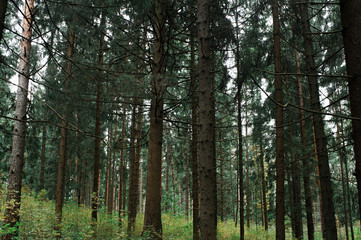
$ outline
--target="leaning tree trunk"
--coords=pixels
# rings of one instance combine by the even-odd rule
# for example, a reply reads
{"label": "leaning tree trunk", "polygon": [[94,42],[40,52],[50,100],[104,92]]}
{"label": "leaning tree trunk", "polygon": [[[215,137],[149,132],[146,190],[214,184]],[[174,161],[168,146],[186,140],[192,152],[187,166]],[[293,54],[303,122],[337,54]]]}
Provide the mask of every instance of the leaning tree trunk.
{"label": "leaning tree trunk", "polygon": [[214,128],[213,123],[211,97],[212,99],[212,80],[210,72],[211,61],[210,46],[210,35],[209,31],[210,23],[210,0],[198,0],[198,17],[197,21],[198,25],[198,31],[199,49],[198,53],[199,57],[199,130],[199,142],[200,146],[199,153],[199,167],[200,189],[200,224],[201,238],[211,240],[216,238],[216,216],[214,216],[216,207],[214,199],[216,198],[217,187],[213,172],[215,171],[214,166],[214,146],[212,133]]}
{"label": "leaning tree trunk", "polygon": [[[276,109],[276,240],[285,239],[285,225],[284,221],[285,215],[285,196],[284,182],[285,178],[284,165],[284,140],[283,117],[283,107],[277,104]],[[273,0],[272,3],[273,27],[274,41],[274,55],[275,67],[275,78],[274,82],[275,86],[275,99],[278,104],[283,104],[282,81],[282,77],[278,74],[281,73],[281,57],[280,36],[279,21],[278,0]]]}
{"label": "leaning tree trunk", "polygon": [[[347,74],[351,78],[348,78],[349,93],[351,113],[353,117],[361,118],[361,97],[360,99],[361,86],[361,23],[360,19],[361,15],[361,2],[358,0],[341,0],[341,18],[343,29],[343,37]],[[355,164],[355,174],[357,182],[359,211],[359,218],[361,218],[361,120],[352,120],[352,135],[354,144]]]}
{"label": "leaning tree trunk", "polygon": [[163,96],[165,92],[164,81],[163,82],[165,71],[165,42],[166,4],[165,0],[155,0],[154,14],[152,18],[154,34],[152,71],[153,75],[152,80],[152,95],[150,111],[150,126],[149,135],[148,156],[147,179],[146,204],[145,206],[144,225],[143,232],[150,232],[152,239],[160,239],[162,234],[161,209],[161,184],[162,162],[162,151],[163,129],[163,116],[164,100]]}
{"label": "leaning tree trunk", "polygon": [[[337,232],[332,190],[327,147],[327,140],[325,135],[324,124],[321,114],[313,114],[313,120],[316,148],[318,160],[319,182],[322,199],[321,209],[324,219],[324,224],[325,228],[324,237],[329,240],[337,239]],[[321,106],[319,98],[319,90],[314,55],[310,23],[309,21],[308,6],[307,4],[300,4],[300,10],[302,26],[302,32],[304,40],[305,54],[305,58],[308,76],[308,82],[310,94],[311,109],[317,112],[321,111]]]}
{"label": "leaning tree trunk", "polygon": [[[30,57],[31,47],[32,27],[34,3],[34,0],[26,0],[25,3],[22,38],[21,42],[19,70],[19,75],[18,88],[16,97],[15,118],[12,145],[12,150],[8,182],[6,204],[6,209],[5,213],[4,224],[9,224],[13,228],[20,219],[19,213],[21,200],[21,190],[25,147],[26,125],[26,117],[27,99],[30,70]],[[11,239],[18,236],[18,231],[17,231],[12,234],[4,235],[2,239]]]}

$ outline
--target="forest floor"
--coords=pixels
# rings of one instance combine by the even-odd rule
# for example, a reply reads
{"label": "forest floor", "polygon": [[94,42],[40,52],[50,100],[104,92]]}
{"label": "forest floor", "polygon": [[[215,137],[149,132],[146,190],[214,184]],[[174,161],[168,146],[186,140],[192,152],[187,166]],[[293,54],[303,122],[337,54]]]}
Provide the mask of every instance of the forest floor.
{"label": "forest floor", "polygon": [[[49,201],[46,197],[44,191],[38,194],[28,191],[24,191],[22,199],[21,210],[20,239],[54,239],[54,233],[55,215],[54,213],[55,205],[54,201]],[[79,206],[74,202],[69,202],[64,205],[63,211],[62,230],[62,239],[93,239],[93,231],[91,225],[91,210],[89,207]],[[175,240],[177,239],[181,240],[192,239],[192,221],[183,215],[176,215],[170,213],[162,215],[163,229],[163,239]],[[119,227],[118,219],[116,214],[111,215],[107,214],[105,209],[99,210],[98,225],[98,239],[125,239],[127,235],[126,229],[127,223],[125,218],[121,227]],[[237,228],[232,220],[222,222],[218,222],[218,235],[217,239],[222,239],[226,240],[239,239],[239,224]],[[268,239],[274,239],[275,233],[275,229],[271,227],[269,231],[264,231],[262,227],[254,224],[249,228],[245,227],[245,239],[259,240]],[[134,236],[127,239],[145,239],[140,237],[143,223],[143,216],[141,213],[137,219],[135,229]],[[5,195],[4,192],[0,192],[1,213],[3,214],[4,210]],[[0,225],[0,236],[8,231],[13,230]],[[355,239],[361,239],[361,234],[359,229],[357,229]],[[316,232],[316,239],[322,239],[320,233]],[[293,239],[289,230],[287,239]],[[343,235],[338,239],[346,239]],[[344,229],[341,230],[344,235]],[[305,229],[304,233],[307,234]]]}

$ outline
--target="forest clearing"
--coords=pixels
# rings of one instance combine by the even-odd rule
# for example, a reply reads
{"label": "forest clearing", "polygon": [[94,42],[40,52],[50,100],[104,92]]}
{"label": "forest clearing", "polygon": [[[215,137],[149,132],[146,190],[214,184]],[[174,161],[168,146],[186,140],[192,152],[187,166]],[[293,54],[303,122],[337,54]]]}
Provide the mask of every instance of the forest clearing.
{"label": "forest clearing", "polygon": [[360,239],[361,195],[361,0],[294,1],[288,0],[0,0],[0,234],[2,239],[192,239],[196,240],[235,239],[302,239],[351,240]]}

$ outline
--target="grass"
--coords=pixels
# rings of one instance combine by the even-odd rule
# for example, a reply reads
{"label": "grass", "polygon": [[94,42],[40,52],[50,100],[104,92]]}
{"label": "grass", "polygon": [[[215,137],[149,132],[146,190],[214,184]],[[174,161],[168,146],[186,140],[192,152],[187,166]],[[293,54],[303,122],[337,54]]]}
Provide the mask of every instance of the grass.
{"label": "grass", "polygon": [[[24,188],[21,208],[20,239],[54,239],[54,233],[55,215],[54,213],[55,205],[54,201],[47,200],[44,192],[36,194]],[[62,239],[76,240],[77,239],[93,239],[93,229],[91,225],[91,210],[89,207],[79,206],[74,202],[69,202],[64,205],[63,211],[62,230]],[[123,219],[121,228],[118,221],[117,214],[110,215],[106,213],[106,209],[100,209],[98,218],[97,229],[97,233],[98,239],[147,239],[147,237],[141,237],[144,215],[138,214],[133,237],[128,237],[126,229],[127,223],[127,219]],[[192,220],[183,215],[175,215],[170,213],[162,215],[163,235],[163,240],[183,240],[192,239]],[[226,240],[239,239],[239,224],[237,228],[232,220],[228,220],[223,222],[219,221],[217,231],[217,239]],[[245,227],[245,239],[259,240],[268,239],[274,239],[275,235],[275,230],[272,226],[268,232],[264,231],[261,226],[251,225],[250,228]],[[1,213],[4,213],[5,192],[0,192]],[[355,231],[355,239],[361,239],[361,234],[358,228]],[[0,235],[8,230],[6,227],[0,225]],[[314,239],[322,239],[321,234],[317,231]],[[290,231],[287,231],[287,239],[292,239]],[[339,239],[345,239],[345,235],[340,234]],[[3,216],[0,216],[1,223]],[[305,229],[304,234],[308,234]]]}

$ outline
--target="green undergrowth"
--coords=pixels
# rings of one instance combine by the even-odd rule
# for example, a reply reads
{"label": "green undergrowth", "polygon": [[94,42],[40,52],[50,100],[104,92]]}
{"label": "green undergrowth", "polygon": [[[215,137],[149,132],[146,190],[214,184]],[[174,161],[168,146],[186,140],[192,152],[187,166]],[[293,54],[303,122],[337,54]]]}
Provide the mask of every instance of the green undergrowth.
{"label": "green undergrowth", "polygon": [[[54,230],[55,218],[54,210],[56,204],[46,198],[46,192],[41,192],[37,194],[24,188],[22,199],[21,208],[21,218],[19,239],[54,239],[55,234]],[[94,239],[94,229],[91,224],[91,208],[84,206],[79,206],[74,202],[68,202],[64,204],[62,226],[62,239]],[[150,239],[146,236],[142,237],[143,215],[139,214],[137,218],[133,235],[129,237],[126,230],[127,222],[126,218],[123,219],[120,227],[116,212],[112,215],[107,214],[106,209],[101,208],[98,215],[97,234],[98,239]],[[192,239],[192,219],[182,215],[175,215],[171,213],[162,214],[163,232],[163,239],[180,240]],[[218,222],[217,239],[226,240],[239,239],[239,224],[236,228],[233,220]],[[245,227],[245,239],[274,239],[275,233],[274,227],[267,232],[263,230],[261,226],[252,225],[250,228]],[[3,218],[5,198],[5,193],[0,191],[1,216],[0,222],[2,222]],[[13,231],[15,230],[1,224],[0,227],[0,235]],[[356,239],[361,239],[361,235],[359,229],[355,229]],[[292,239],[289,232],[287,239]],[[322,237],[316,235],[316,239],[322,239],[318,237]]]}

